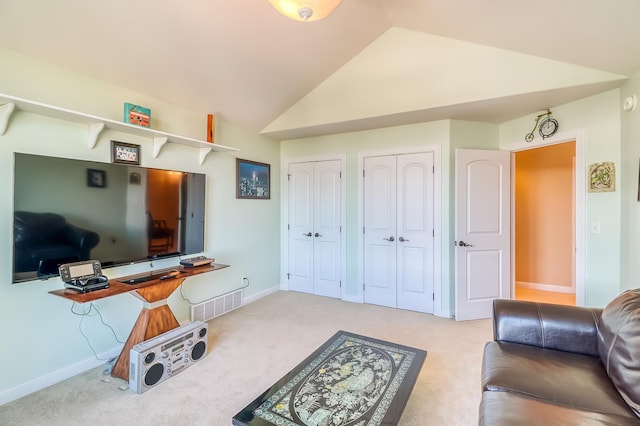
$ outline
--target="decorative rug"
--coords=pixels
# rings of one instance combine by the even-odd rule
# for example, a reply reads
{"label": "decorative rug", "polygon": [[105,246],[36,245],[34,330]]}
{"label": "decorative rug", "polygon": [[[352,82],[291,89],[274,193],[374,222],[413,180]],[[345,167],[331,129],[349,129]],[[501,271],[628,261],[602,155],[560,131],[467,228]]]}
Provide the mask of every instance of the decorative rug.
{"label": "decorative rug", "polygon": [[232,421],[232,425],[261,426],[275,425],[290,426],[371,426],[397,424],[408,399],[427,354],[425,351],[363,336],[343,331],[339,331],[305,360],[236,415]]}

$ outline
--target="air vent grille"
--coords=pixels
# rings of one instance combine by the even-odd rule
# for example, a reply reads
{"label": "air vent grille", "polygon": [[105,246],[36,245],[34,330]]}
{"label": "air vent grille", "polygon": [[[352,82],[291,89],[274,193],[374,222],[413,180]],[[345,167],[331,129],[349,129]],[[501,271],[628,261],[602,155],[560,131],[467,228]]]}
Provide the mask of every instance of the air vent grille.
{"label": "air vent grille", "polygon": [[243,290],[241,289],[226,294],[191,306],[191,321],[207,321],[241,307],[243,303]]}

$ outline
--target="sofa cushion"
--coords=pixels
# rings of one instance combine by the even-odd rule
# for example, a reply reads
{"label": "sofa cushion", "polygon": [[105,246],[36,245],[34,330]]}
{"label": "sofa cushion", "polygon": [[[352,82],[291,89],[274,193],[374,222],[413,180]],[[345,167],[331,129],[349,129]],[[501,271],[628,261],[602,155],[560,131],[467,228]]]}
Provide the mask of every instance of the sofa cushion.
{"label": "sofa cushion", "polygon": [[574,426],[596,425],[625,426],[638,425],[638,420],[632,417],[606,413],[601,413],[586,409],[580,409],[557,405],[541,400],[507,392],[483,392],[479,410],[479,425],[504,426],[515,426],[519,425],[534,426],[547,426],[551,425]]}
{"label": "sofa cushion", "polygon": [[634,417],[633,413],[616,390],[606,373],[598,357],[535,347],[516,343],[494,342],[487,342],[485,347],[482,368],[482,380],[483,390],[510,392],[541,399],[560,405],[577,409],[629,417]]}
{"label": "sofa cushion", "polygon": [[640,289],[625,291],[606,306],[602,313],[598,334],[598,348],[602,363],[611,380],[624,399],[640,418]]}

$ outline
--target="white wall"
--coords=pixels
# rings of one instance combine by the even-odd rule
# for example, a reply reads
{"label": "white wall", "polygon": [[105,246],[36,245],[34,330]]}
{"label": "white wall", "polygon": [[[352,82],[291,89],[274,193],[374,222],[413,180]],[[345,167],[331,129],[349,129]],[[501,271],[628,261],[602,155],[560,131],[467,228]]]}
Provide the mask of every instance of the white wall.
{"label": "white wall", "polygon": [[[207,196],[205,254],[232,267],[185,280],[182,291],[189,300],[197,302],[225,293],[241,286],[241,276],[247,276],[251,282],[244,295],[254,299],[279,287],[279,259],[280,235],[278,226],[280,209],[279,143],[218,119],[217,142],[240,149],[238,154],[211,153],[202,165],[198,165],[198,149],[167,143],[157,159],[152,158],[152,147],[149,140],[106,130],[100,137],[94,149],[87,146],[88,126],[23,112],[16,112],[11,118],[6,134],[0,137],[0,219],[4,225],[0,229],[0,309],[1,314],[0,329],[5,349],[0,354],[0,404],[99,364],[79,329],[80,327],[98,355],[114,355],[121,345],[92,309],[91,316],[73,315],[90,310],[90,304],[76,304],[47,292],[63,287],[59,279],[12,284],[13,153],[18,152],[110,162],[110,138],[141,145],[141,166],[207,173]],[[121,87],[117,87],[0,49],[0,92],[116,120],[122,120],[124,101],[149,106],[152,110],[152,128],[203,140],[206,133],[206,111],[190,111]],[[272,192],[270,200],[235,200],[235,156],[272,164]],[[92,303],[100,311],[105,322],[112,326],[120,342],[126,340],[141,307],[141,301],[126,293]],[[176,265],[174,259],[104,270],[108,276],[114,277]],[[168,300],[179,322],[189,320],[189,304],[176,292]]]}

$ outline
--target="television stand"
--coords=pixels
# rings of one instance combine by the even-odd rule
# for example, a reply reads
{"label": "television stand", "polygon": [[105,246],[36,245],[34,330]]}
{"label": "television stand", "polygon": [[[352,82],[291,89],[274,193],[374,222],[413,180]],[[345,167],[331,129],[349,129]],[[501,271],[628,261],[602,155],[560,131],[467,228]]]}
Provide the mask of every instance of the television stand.
{"label": "television stand", "polygon": [[[184,268],[178,267],[165,270],[160,273],[149,273],[133,275],[109,280],[109,288],[86,293],[81,293],[68,289],[55,290],[49,293],[80,303],[90,302],[118,294],[131,293],[143,302],[143,306],[136,321],[112,370],[111,375],[129,382],[130,349],[137,344],[178,327],[179,323],[167,303],[168,298],[183,282],[188,277],[229,267],[229,265],[213,264],[194,268]],[[127,281],[149,277],[154,277],[144,281],[132,284]],[[179,274],[171,274],[177,270]],[[172,275],[167,278],[162,278],[167,275]]]}

